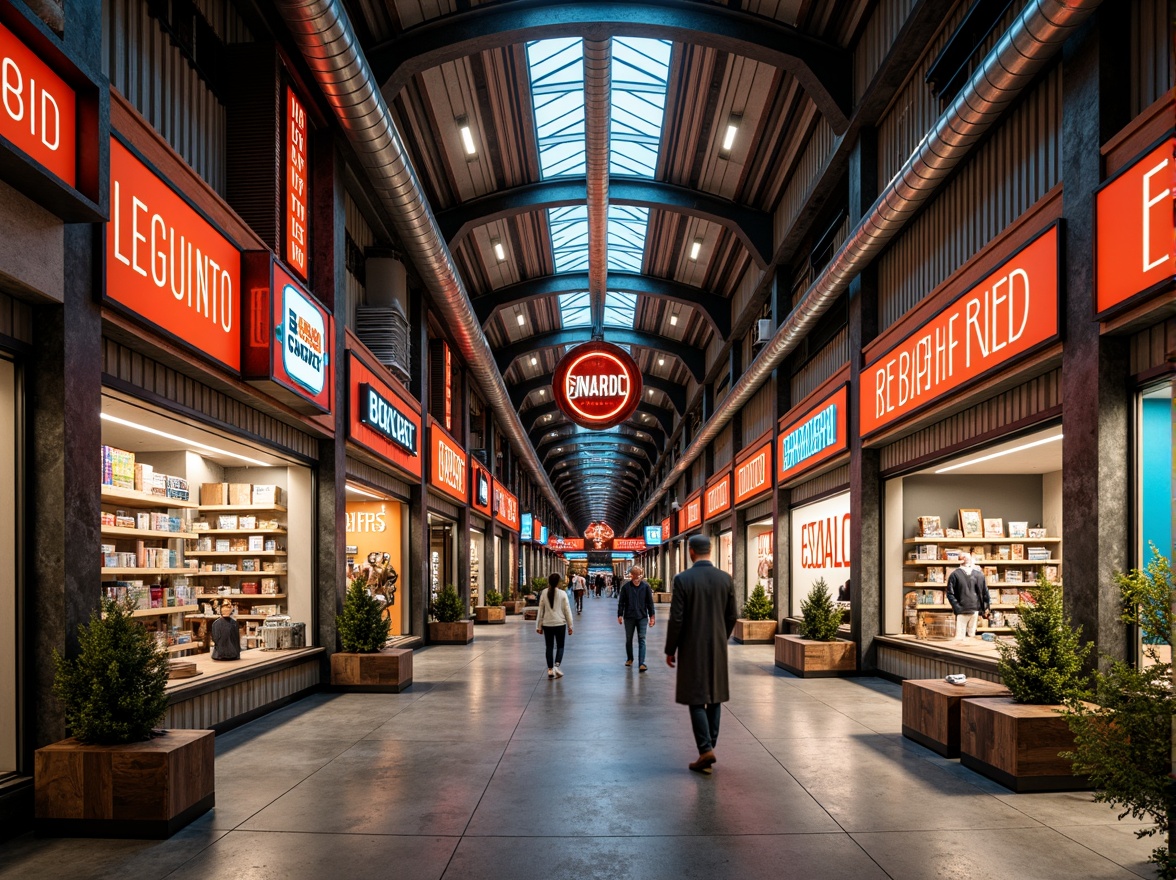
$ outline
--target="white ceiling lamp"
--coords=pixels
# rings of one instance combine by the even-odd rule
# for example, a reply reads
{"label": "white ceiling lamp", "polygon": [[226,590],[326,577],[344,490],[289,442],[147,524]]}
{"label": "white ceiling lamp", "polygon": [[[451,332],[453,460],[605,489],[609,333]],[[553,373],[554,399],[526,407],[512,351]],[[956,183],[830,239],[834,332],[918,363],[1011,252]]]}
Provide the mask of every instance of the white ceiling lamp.
{"label": "white ceiling lamp", "polygon": [[669,322],[671,326],[676,326],[678,322],[678,316],[677,312],[673,312],[670,316]]}
{"label": "white ceiling lamp", "polygon": [[345,487],[347,492],[367,497],[378,500],[386,500],[385,497],[355,486],[348,482]]}
{"label": "white ceiling lamp", "polygon": [[698,260],[702,245],[702,239],[695,239],[691,245],[689,255],[689,260],[694,261]]}
{"label": "white ceiling lamp", "polygon": [[521,308],[516,308],[516,316],[517,322],[519,326],[525,326],[526,322],[526,318],[525,314]]}
{"label": "white ceiling lamp", "polygon": [[733,115],[729,117],[723,136],[720,148],[720,155],[725,156],[729,155],[733,147],[737,135],[741,125],[741,116]]}
{"label": "white ceiling lamp", "polygon": [[268,466],[265,462],[216,447],[127,420],[105,413],[100,413],[100,419],[180,443],[190,447],[195,447],[210,453],[235,459],[257,466]]}
{"label": "white ceiling lamp", "polygon": [[506,252],[502,241],[494,238],[491,243],[494,254],[498,262],[505,262],[507,258]]}
{"label": "white ceiling lamp", "polygon": [[477,147],[467,117],[462,116],[456,119],[463,147],[467,158],[474,158],[477,154]]}
{"label": "white ceiling lamp", "polygon": [[1042,439],[968,460],[936,470],[935,474],[941,474],[984,462],[1037,447],[1063,439],[1063,434],[1053,436]]}
{"label": "white ceiling lamp", "polygon": [[538,364],[538,360],[536,356],[532,356],[530,359],[530,363],[533,367],[534,366]]}
{"label": "white ceiling lamp", "polygon": [[663,357],[659,356],[658,359],[658,365],[663,367],[665,362],[664,357]]}
{"label": "white ceiling lamp", "polygon": [[545,393],[545,389],[540,389],[539,393],[541,397],[545,397],[546,391]]}

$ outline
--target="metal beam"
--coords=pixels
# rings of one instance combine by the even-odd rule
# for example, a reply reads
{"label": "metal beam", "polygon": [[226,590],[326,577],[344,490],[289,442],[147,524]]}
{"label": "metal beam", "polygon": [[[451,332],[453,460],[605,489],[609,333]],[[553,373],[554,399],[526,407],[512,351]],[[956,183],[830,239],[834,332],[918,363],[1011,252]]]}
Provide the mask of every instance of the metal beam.
{"label": "metal beam", "polygon": [[588,224],[589,293],[592,339],[602,339],[607,289],[607,243],[609,191],[611,96],[611,39],[586,39],[583,43],[587,208]]}
{"label": "metal beam", "polygon": [[[638,429],[628,424],[619,425],[607,431],[586,435],[570,431],[571,426],[565,423],[554,432],[548,431],[544,433],[536,440],[532,438],[536,453],[542,462],[551,449],[567,445],[585,445],[591,443],[612,443],[635,446],[644,449],[651,461],[656,461],[664,445],[657,442],[658,431],[641,432],[649,435],[644,438],[636,436]],[[548,433],[557,433],[556,438],[547,437]]]}
{"label": "metal beam", "polygon": [[[636,412],[646,414],[654,418],[666,433],[673,430],[673,412],[642,401],[637,407]],[[528,409],[520,414],[520,418],[525,421],[530,420],[529,431],[534,429],[542,417],[559,412],[559,407],[553,400]]]}
{"label": "metal beam", "polygon": [[770,18],[719,5],[678,0],[631,0],[621,3],[598,0],[521,0],[482,5],[415,26],[366,52],[388,103],[418,73],[479,52],[552,37],[580,37],[589,32],[594,40],[614,36],[647,37],[708,47],[785,69],[797,79],[838,135],[845,130],[852,104],[851,85],[852,58],[847,50]]}
{"label": "metal beam", "polygon": [[[617,292],[628,293],[685,304],[697,310],[709,320],[717,334],[725,340],[731,333],[731,304],[728,299],[700,288],[667,279],[633,273],[608,272],[608,288]],[[515,304],[555,295],[581,292],[588,289],[589,279],[587,271],[537,277],[502,287],[472,299],[475,311],[484,326],[498,310]]]}
{"label": "metal beam", "polygon": [[[615,178],[609,182],[608,204],[644,207],[700,218],[724,227],[739,239],[762,270],[772,257],[772,215],[702,191],[658,181]],[[586,178],[557,178],[501,190],[468,201],[437,214],[437,220],[452,250],[475,228],[497,220],[540,210],[587,203],[588,194]]]}
{"label": "metal beam", "polygon": [[594,438],[586,441],[566,440],[551,440],[544,444],[542,449],[537,449],[537,454],[547,467],[547,456],[551,450],[565,447],[582,450],[586,449],[590,450],[607,446],[627,446],[634,447],[642,451],[646,458],[651,464],[655,462],[660,451],[658,447],[649,441],[634,437],[620,436]]}
{"label": "metal beam", "polygon": [[[682,341],[643,331],[610,328],[607,333],[608,341],[615,343],[641,346],[660,351],[678,358],[690,372],[696,381],[701,383],[705,372],[705,352],[687,345]],[[512,344],[495,350],[495,358],[500,372],[505,373],[517,358],[538,350],[565,345],[573,345],[587,341],[583,329],[550,331],[523,338]]]}

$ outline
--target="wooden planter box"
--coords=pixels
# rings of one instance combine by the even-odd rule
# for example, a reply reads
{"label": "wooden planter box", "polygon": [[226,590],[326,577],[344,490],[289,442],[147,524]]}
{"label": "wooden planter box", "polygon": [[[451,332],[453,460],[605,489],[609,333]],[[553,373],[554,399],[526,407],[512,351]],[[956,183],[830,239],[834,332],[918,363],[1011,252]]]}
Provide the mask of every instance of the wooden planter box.
{"label": "wooden planter box", "polygon": [[411,686],[413,678],[412,665],[412,651],[408,649],[386,648],[379,652],[367,654],[340,652],[331,655],[331,685],[334,690],[355,692],[398,693]]}
{"label": "wooden planter box", "polygon": [[502,607],[504,608],[507,615],[516,615],[520,614],[525,606],[525,601],[520,599],[518,600],[505,600]]}
{"label": "wooden planter box", "polygon": [[523,616],[524,620],[537,620],[538,607],[533,606],[524,607]]}
{"label": "wooden planter box", "polygon": [[70,738],[35,751],[35,827],[38,835],[74,837],[167,838],[215,805],[214,733],[207,730],[169,730],[167,735],[143,742],[112,746],[86,745]]}
{"label": "wooden planter box", "polygon": [[819,677],[832,677],[856,672],[856,646],[853,642],[839,639],[831,642],[812,641],[797,635],[775,635],[775,665],[799,676],[808,678]]}
{"label": "wooden planter box", "polygon": [[1090,789],[1089,781],[1084,777],[1074,775],[1070,761],[1059,756],[1060,752],[1074,750],[1074,739],[1061,706],[1018,704],[1007,698],[966,699],[961,702],[961,735],[960,758],[962,764],[996,781],[1015,792],[1068,791]]}
{"label": "wooden planter box", "polygon": [[732,636],[736,641],[742,644],[773,644],[777,631],[776,621],[772,620],[763,621],[761,620],[737,619],[735,625]]}
{"label": "wooden planter box", "polygon": [[905,736],[945,757],[957,759],[960,755],[960,704],[964,698],[988,698],[1009,696],[1009,691],[1003,685],[981,679],[970,678],[964,685],[952,685],[942,679],[906,680],[902,681],[902,731]]}
{"label": "wooden planter box", "polygon": [[655,603],[671,603],[671,593],[667,591],[668,592],[654,592],[654,599]]}
{"label": "wooden planter box", "polygon": [[466,620],[453,623],[429,622],[429,641],[434,644],[450,644],[463,645],[471,643],[474,639],[474,624],[472,620]]}
{"label": "wooden planter box", "polygon": [[478,624],[505,624],[506,614],[506,610],[504,606],[475,606],[475,622]]}

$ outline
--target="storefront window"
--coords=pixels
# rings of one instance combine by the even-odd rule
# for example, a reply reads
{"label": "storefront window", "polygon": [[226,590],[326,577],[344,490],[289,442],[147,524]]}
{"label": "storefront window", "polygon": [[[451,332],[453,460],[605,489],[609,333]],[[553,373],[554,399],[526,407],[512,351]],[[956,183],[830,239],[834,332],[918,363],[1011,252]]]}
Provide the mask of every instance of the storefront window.
{"label": "storefront window", "polygon": [[447,585],[457,585],[455,565],[456,555],[456,523],[434,514],[429,514],[430,536],[429,564],[430,576],[430,602],[434,601],[438,593]]}
{"label": "storefront window", "polygon": [[718,541],[719,547],[718,559],[719,567],[730,575],[733,573],[733,544],[732,533],[729,531],[720,534]]}
{"label": "storefront window", "polygon": [[832,599],[844,608],[850,607],[850,497],[847,492],[814,503],[794,508],[791,512],[791,562],[792,578],[790,607],[793,616],[800,617],[800,605],[817,582],[823,581]]}
{"label": "storefront window", "polygon": [[472,529],[470,535],[470,571],[469,578],[471,615],[473,615],[473,607],[482,604],[481,593],[482,589],[481,584],[482,561],[485,553],[485,534],[481,530]]}
{"label": "storefront window", "polygon": [[404,549],[407,545],[405,507],[401,502],[380,495],[367,488],[348,484],[346,508],[346,576],[348,584],[355,578],[364,578],[369,593],[382,607],[382,614],[390,620],[389,637],[396,637],[409,632],[411,624],[409,601],[412,594],[406,577]]}
{"label": "storefront window", "polygon": [[[1144,391],[1140,396],[1139,421],[1138,516],[1139,526],[1139,543],[1136,556],[1142,566],[1149,565],[1156,553],[1172,558],[1173,465],[1172,444],[1174,427],[1171,382],[1167,382]],[[1142,631],[1138,636],[1145,644],[1157,643],[1162,661],[1170,659],[1171,645],[1162,645]],[[1138,654],[1142,662],[1151,662],[1141,649]]]}
{"label": "storefront window", "polygon": [[747,574],[746,590],[749,595],[758,583],[762,585],[769,596],[774,594],[773,525],[770,519],[748,525],[746,542]]}

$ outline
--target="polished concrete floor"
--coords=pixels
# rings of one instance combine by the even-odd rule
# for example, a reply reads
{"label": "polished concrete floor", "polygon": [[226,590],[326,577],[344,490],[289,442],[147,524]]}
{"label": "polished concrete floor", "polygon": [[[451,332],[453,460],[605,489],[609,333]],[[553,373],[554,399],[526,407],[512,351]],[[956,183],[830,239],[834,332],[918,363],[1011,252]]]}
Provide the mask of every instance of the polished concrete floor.
{"label": "polished concrete floor", "polygon": [[732,700],[725,707],[714,773],[706,777],[685,769],[695,752],[685,709],[673,703],[673,672],[664,665],[662,626],[651,630],[649,673],[623,667],[623,630],[615,623],[615,601],[588,599],[564,658],[565,678],[547,680],[540,636],[517,616],[502,626],[479,627],[473,646],[420,649],[414,657],[415,685],[401,695],[318,695],[217,738],[217,808],[166,842],[18,839],[0,847],[0,877],[143,880],[154,878],[398,878],[577,878],[704,878],[902,878],[990,878],[1000,880],[1146,877],[1151,840],[1136,840],[1133,825],[1081,794],[1016,795],[908,741],[900,735],[900,688],[882,680],[800,680],[774,668],[771,646],[731,646]]}

